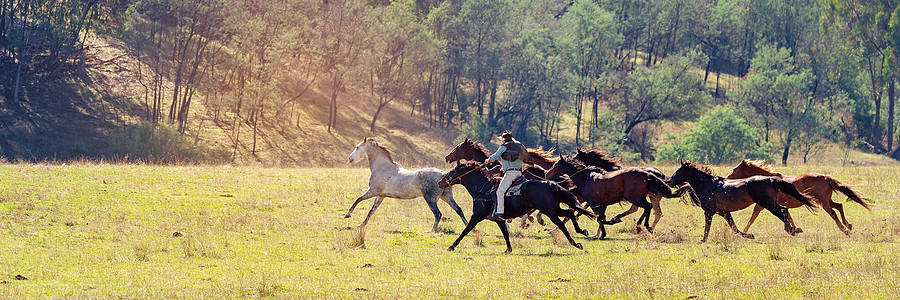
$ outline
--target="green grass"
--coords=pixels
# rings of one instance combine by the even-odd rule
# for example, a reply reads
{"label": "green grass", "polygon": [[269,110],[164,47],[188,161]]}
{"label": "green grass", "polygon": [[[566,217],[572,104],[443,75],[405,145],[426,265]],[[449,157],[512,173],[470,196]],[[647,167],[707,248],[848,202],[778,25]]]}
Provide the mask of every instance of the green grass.
{"label": "green grass", "polygon": [[[505,256],[502,237],[494,224],[480,224],[480,233],[468,235],[455,252],[444,251],[462,229],[462,224],[445,203],[440,205],[446,219],[441,223],[443,234],[426,234],[432,218],[423,200],[385,200],[364,231],[353,229],[364,218],[372,201],[364,201],[349,220],[342,217],[354,198],[366,189],[367,169],[278,169],[231,167],[169,167],[77,163],[73,165],[0,164],[0,214],[0,298],[488,298],[688,298],[892,298],[900,289],[900,266],[896,265],[900,232],[899,168],[878,166],[778,168],[786,174],[815,170],[854,185],[876,205],[871,214],[855,203],[845,205],[847,216],[855,227],[850,238],[841,234],[826,213],[792,209],[797,224],[807,231],[797,237],[788,236],[774,217],[764,212],[751,229],[756,240],[741,239],[727,232],[722,218],[715,217],[709,242],[698,245],[703,225],[701,209],[673,200],[663,200],[664,215],[654,235],[634,233],[634,217],[610,228],[610,240],[595,240],[577,236],[585,251],[560,243],[537,224],[527,229],[512,228],[513,253]],[[469,217],[472,199],[458,186],[455,195]],[[735,215],[740,227],[747,221],[749,209]],[[582,224],[593,231],[597,224],[583,217]],[[627,207],[612,206],[609,213],[618,213]],[[727,168],[715,168],[721,175]]]}

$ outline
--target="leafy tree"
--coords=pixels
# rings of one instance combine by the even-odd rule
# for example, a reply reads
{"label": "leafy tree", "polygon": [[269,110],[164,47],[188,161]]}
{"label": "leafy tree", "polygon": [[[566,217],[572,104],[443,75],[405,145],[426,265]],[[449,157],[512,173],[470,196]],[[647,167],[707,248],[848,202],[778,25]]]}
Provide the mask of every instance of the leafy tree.
{"label": "leafy tree", "polygon": [[819,127],[815,123],[822,120],[809,117],[816,112],[818,104],[812,95],[810,87],[813,77],[809,70],[797,68],[788,48],[776,48],[771,45],[764,45],[757,52],[751,63],[751,73],[742,85],[738,95],[742,102],[753,108],[754,119],[761,120],[765,129],[764,141],[769,142],[770,133],[777,128],[783,150],[782,163],[786,164],[793,141],[805,130],[801,125]]}
{"label": "leafy tree", "polygon": [[678,142],[674,136],[669,135],[670,144],[661,146],[658,152],[657,160],[670,162],[682,159],[688,159],[705,163],[716,164],[732,163],[744,158],[757,159],[766,159],[767,143],[758,144],[758,133],[743,119],[738,117],[734,107],[725,105],[719,105],[708,111],[704,116],[700,117],[695,125],[684,135],[684,139]]}
{"label": "leafy tree", "polygon": [[[691,52],[684,55],[671,56],[663,60],[660,64],[650,67],[639,67],[627,77],[627,90],[622,97],[612,97],[608,103],[610,109],[609,113],[622,124],[616,130],[627,136],[640,124],[664,121],[681,121],[693,119],[710,100],[710,95],[704,91],[702,81],[697,74],[690,70],[705,63],[705,58],[701,53]],[[646,158],[650,153],[641,153]]]}

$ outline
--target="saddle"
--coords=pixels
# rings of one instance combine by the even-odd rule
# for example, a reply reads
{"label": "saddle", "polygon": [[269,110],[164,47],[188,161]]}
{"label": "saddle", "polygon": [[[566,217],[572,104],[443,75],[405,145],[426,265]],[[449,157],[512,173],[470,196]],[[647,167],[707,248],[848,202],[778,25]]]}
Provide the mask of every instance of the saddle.
{"label": "saddle", "polygon": [[[528,181],[524,176],[519,176],[513,180],[512,184],[507,190],[505,194],[506,200],[516,197],[521,196],[522,192],[522,189]],[[489,193],[491,194],[491,199],[481,198],[472,199],[477,202],[483,202],[496,203],[496,194],[497,186],[494,186]]]}

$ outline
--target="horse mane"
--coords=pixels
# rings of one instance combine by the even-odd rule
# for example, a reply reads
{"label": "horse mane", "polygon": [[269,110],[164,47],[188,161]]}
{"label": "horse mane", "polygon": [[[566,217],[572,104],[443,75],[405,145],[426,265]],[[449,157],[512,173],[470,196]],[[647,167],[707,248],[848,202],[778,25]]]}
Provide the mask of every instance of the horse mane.
{"label": "horse mane", "polygon": [[392,163],[397,163],[393,160],[392,156],[392,152],[373,138],[369,137],[368,137],[363,141],[371,141],[377,148],[381,150],[385,153],[387,157]]}
{"label": "horse mane", "polygon": [[582,155],[582,157],[586,156],[586,159],[578,159],[584,162],[587,160],[596,160],[590,163],[593,165],[599,166],[601,164],[607,165],[613,167],[617,167],[621,169],[623,165],[620,165],[620,158],[616,157],[612,157],[609,153],[603,150],[595,149],[590,149],[576,148],[576,156]]}
{"label": "horse mane", "polygon": [[578,160],[573,157],[568,157],[564,156],[563,155],[562,160],[571,165],[577,170],[575,171],[580,171],[588,168],[588,166],[582,162]]}
{"label": "horse mane", "polygon": [[746,166],[756,168],[770,174],[770,176],[782,176],[782,174],[774,171],[771,168],[771,166],[764,164],[766,163],[762,160],[751,160],[746,159],[742,160],[741,164]]}
{"label": "horse mane", "polygon": [[714,177],[717,177],[709,166],[704,165],[694,162],[688,161],[684,161],[683,165],[690,167]]}
{"label": "horse mane", "polygon": [[555,148],[551,148],[548,150],[543,150],[543,146],[536,148],[527,148],[528,153],[534,157],[538,157],[551,164],[559,160],[559,157],[553,157],[553,153],[555,150]]}
{"label": "horse mane", "polygon": [[482,162],[474,161],[467,161],[460,163],[460,166],[464,167],[470,170],[472,169],[479,168],[478,172],[492,183],[496,184],[499,183],[502,178],[497,176],[495,172],[493,172],[494,168],[488,168],[487,165]]}
{"label": "horse mane", "polygon": [[491,154],[490,150],[479,141],[474,140],[470,139],[466,139],[463,143],[469,145],[470,147],[474,149],[479,150],[485,154],[486,156],[490,156]]}

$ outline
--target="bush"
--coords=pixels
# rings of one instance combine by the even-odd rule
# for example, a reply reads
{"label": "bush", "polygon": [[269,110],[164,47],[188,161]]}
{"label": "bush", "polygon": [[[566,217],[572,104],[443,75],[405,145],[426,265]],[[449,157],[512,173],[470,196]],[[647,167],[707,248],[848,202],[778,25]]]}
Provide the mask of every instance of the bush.
{"label": "bush", "polygon": [[754,128],[750,127],[745,120],[737,116],[733,106],[719,106],[715,107],[699,118],[695,126],[686,133],[683,140],[679,141],[672,135],[668,135],[672,143],[660,147],[657,161],[676,161],[680,159],[687,159],[710,164],[718,164],[735,162],[744,158],[757,159],[767,159],[767,149],[772,146],[767,143],[758,143],[759,136]]}
{"label": "bush", "polygon": [[140,124],[126,128],[113,138],[111,145],[112,154],[118,159],[140,161],[148,163],[219,163],[229,161],[231,157],[226,150],[218,149],[208,149],[194,145],[190,138],[181,134],[171,126],[147,124]]}

